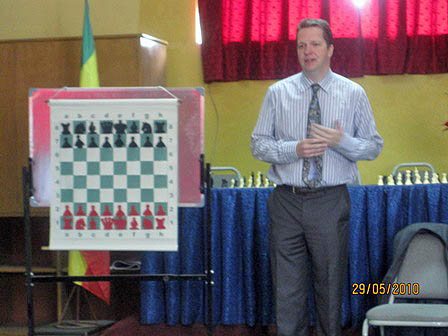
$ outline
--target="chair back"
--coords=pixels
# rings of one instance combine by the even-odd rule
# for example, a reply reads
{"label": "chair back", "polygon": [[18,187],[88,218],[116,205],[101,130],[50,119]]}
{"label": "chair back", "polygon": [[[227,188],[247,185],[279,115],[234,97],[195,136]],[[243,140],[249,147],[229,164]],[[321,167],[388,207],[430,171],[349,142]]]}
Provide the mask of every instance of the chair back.
{"label": "chair back", "polygon": [[420,299],[448,299],[448,267],[445,256],[445,245],[438,236],[428,233],[417,233],[409,245],[403,262],[398,273],[395,283],[392,285],[397,293],[391,293],[397,298]]}

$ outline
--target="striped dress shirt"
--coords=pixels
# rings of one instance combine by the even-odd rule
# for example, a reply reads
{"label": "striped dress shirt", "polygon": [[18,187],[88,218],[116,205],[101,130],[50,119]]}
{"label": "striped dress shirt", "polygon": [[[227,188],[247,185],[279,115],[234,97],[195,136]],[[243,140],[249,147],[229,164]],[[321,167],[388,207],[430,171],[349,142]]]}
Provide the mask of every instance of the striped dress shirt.
{"label": "striped dress shirt", "polygon": [[[362,160],[373,160],[379,155],[383,146],[383,140],[377,131],[370,104],[363,88],[354,82],[329,70],[325,78],[318,83],[322,88],[317,92],[321,111],[321,124],[326,127],[335,128],[337,121],[344,131],[340,143],[336,146],[325,151],[322,158],[322,186],[329,186],[343,184],[359,184],[359,172],[355,161]],[[270,180],[279,185],[284,184],[304,187],[302,176],[303,159],[296,152],[296,145],[307,136],[308,109],[312,96],[311,81],[301,72],[275,83],[269,87],[262,106],[258,120],[251,137],[251,147],[252,153],[255,158],[272,164],[267,175]]]}

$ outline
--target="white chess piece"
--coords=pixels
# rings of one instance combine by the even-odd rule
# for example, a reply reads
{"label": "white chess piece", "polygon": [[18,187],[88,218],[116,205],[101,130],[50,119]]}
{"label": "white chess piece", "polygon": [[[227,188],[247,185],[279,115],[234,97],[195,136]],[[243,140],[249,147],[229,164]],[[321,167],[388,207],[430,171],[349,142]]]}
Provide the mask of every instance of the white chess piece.
{"label": "white chess piece", "polygon": [[402,175],[401,172],[398,172],[397,175],[397,181],[396,185],[403,185],[402,179]]}
{"label": "white chess piece", "polygon": [[429,176],[429,172],[427,171],[425,171],[424,175],[423,184],[430,184]]}
{"label": "white chess piece", "polygon": [[236,182],[234,178],[233,177],[230,181],[230,186],[228,187],[232,188],[235,188],[235,184]]}
{"label": "white chess piece", "polygon": [[258,171],[255,178],[254,185],[256,188],[260,188],[261,186],[261,173],[262,172]]}
{"label": "white chess piece", "polygon": [[445,183],[444,184],[448,183],[447,177],[447,173],[442,173],[442,178],[441,183]]}
{"label": "white chess piece", "polygon": [[269,187],[269,180],[266,176],[264,179],[264,187]]}
{"label": "white chess piece", "polygon": [[247,183],[246,187],[250,188],[253,187],[253,180],[252,176],[249,176],[248,180],[247,178]]}
{"label": "white chess piece", "polygon": [[439,184],[439,182],[440,184],[438,175],[435,171],[432,175],[431,182],[433,184]]}
{"label": "white chess piece", "polygon": [[393,178],[393,175],[389,175],[387,178],[387,185],[395,185],[395,182]]}
{"label": "white chess piece", "polygon": [[419,173],[417,168],[414,168],[414,184],[422,184],[421,177]]}
{"label": "white chess piece", "polygon": [[411,185],[413,184],[411,178],[411,172],[410,170],[406,170],[405,181],[405,185]]}
{"label": "white chess piece", "polygon": [[384,176],[380,175],[379,174],[378,179],[377,185],[383,186],[384,185],[383,181],[383,177]]}
{"label": "white chess piece", "polygon": [[244,186],[244,179],[241,177],[239,181],[239,185],[238,186],[239,188],[243,188]]}

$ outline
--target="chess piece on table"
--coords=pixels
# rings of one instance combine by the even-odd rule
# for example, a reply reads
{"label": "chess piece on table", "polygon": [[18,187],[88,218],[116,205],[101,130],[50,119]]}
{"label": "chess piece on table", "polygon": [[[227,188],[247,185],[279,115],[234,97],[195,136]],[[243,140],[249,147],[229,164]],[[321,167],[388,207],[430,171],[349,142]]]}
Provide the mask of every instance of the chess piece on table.
{"label": "chess piece on table", "polygon": [[427,171],[425,171],[424,175],[423,184],[430,184],[429,176],[429,172]]}
{"label": "chess piece on table", "polygon": [[262,172],[258,171],[255,178],[254,185],[256,188],[260,188],[261,186],[261,173]]}
{"label": "chess piece on table", "polygon": [[411,185],[413,184],[411,178],[411,172],[410,170],[406,170],[405,181],[405,185]]}
{"label": "chess piece on table", "polygon": [[398,172],[397,175],[397,181],[396,185],[403,185],[402,179],[402,175],[401,172]]}
{"label": "chess piece on table", "polygon": [[447,177],[447,173],[442,173],[442,176],[441,183],[445,184],[448,183]]}
{"label": "chess piece on table", "polygon": [[269,180],[266,176],[264,179],[264,187],[269,187]]}
{"label": "chess piece on table", "polygon": [[242,176],[239,181],[239,185],[238,186],[239,188],[243,188],[244,186],[244,179]]}
{"label": "chess piece on table", "polygon": [[382,186],[384,185],[383,181],[383,177],[384,176],[380,175],[379,174],[378,179],[377,185]]}
{"label": "chess piece on table", "polygon": [[419,173],[417,168],[414,168],[414,184],[422,184],[421,177]]}
{"label": "chess piece on table", "polygon": [[395,185],[395,182],[392,174],[388,176],[387,179],[387,185]]}
{"label": "chess piece on table", "polygon": [[246,187],[251,188],[253,187],[253,179],[252,175],[250,175],[247,181]]}
{"label": "chess piece on table", "polygon": [[438,175],[435,171],[432,175],[431,179],[431,183],[434,184],[439,184],[439,182],[440,184]]}
{"label": "chess piece on table", "polygon": [[235,188],[235,184],[236,182],[234,178],[233,177],[230,181],[230,183],[229,187],[231,188]]}

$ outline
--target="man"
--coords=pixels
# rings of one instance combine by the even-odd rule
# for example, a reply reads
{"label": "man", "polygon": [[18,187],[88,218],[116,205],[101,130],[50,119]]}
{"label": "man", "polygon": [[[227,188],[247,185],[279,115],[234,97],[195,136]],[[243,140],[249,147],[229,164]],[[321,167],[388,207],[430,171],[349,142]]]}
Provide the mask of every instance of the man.
{"label": "man", "polygon": [[331,71],[330,62],[334,48],[332,34],[327,22],[320,19],[306,19],[300,22],[297,31],[297,53],[302,72],[275,83],[268,90],[262,106],[258,121],[252,134],[251,149],[255,158],[271,163],[268,178],[278,185],[270,196],[268,204],[271,228],[270,247],[278,336],[308,335],[307,300],[311,282],[314,288],[317,313],[317,335],[341,335],[340,314],[342,286],[346,273],[350,200],[346,185],[359,182],[359,174],[356,164],[356,160],[372,160],[377,157],[383,146],[383,140],[377,131],[368,99],[361,86]]}

